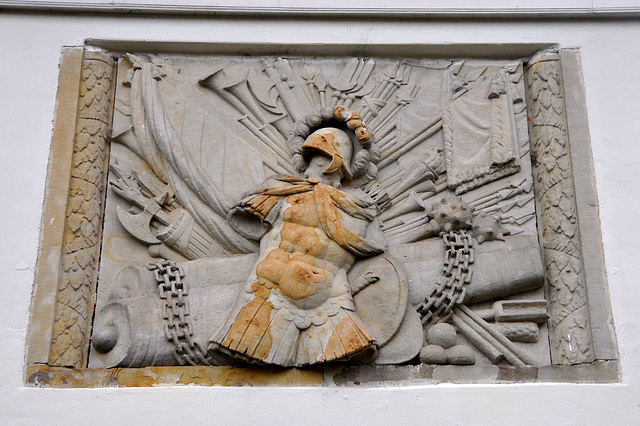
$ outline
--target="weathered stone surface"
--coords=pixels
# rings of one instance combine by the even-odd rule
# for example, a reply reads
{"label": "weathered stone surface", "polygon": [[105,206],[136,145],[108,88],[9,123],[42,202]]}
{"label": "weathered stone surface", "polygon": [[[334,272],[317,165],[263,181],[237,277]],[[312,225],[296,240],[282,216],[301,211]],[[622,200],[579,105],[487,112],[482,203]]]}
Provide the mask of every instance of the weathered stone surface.
{"label": "weathered stone surface", "polygon": [[581,73],[582,64],[579,49],[561,49],[560,54],[563,77],[567,124],[567,130],[569,135],[572,170],[581,246],[588,297],[588,302],[595,360],[617,359],[618,357],[611,311],[609,300],[607,279],[605,270],[598,207],[599,205],[595,187],[585,95],[585,91]]}
{"label": "weathered stone surface", "polygon": [[419,316],[411,304],[407,304],[404,318],[400,324],[399,328],[390,341],[389,341],[381,348],[377,357],[374,363],[381,364],[398,364],[408,362],[414,359],[421,349],[424,343],[424,338],[422,324]]}
{"label": "weathered stone surface", "polygon": [[330,369],[325,373],[325,380],[329,385],[348,386],[365,386],[396,385],[402,386],[409,381],[415,384],[429,382],[433,376],[434,366],[425,364],[414,366],[392,366],[370,365],[359,367],[349,367]]}
{"label": "weathered stone surface", "polygon": [[593,363],[587,364],[569,366],[559,365],[544,366],[538,368],[538,376],[540,381],[561,382],[586,383],[613,383],[620,380],[620,367],[617,361],[598,361]]}
{"label": "weathered stone surface", "polygon": [[59,88],[57,93],[54,132],[52,138],[46,192],[43,209],[42,235],[37,264],[37,272],[34,284],[34,296],[27,339],[27,363],[48,363],[55,316],[55,310],[66,213],[66,204],[68,197],[69,183],[72,167],[72,157],[76,127],[76,117],[78,104],[83,48],[65,48],[62,53],[59,70]]}
{"label": "weathered stone surface", "polygon": [[114,64],[111,57],[101,52],[84,51],[77,109],[77,116],[67,203],[55,316],[49,359],[49,365],[81,367],[86,366],[94,306],[94,296],[97,283],[102,231],[102,218],[106,185],[106,166],[108,162],[109,140],[114,84]]}
{"label": "weathered stone surface", "polygon": [[562,72],[558,52],[544,52],[531,59],[527,74],[530,130],[532,137],[531,146],[537,199],[540,206],[541,233],[544,244],[545,277],[550,297],[555,302],[551,305],[550,336],[552,360],[554,364],[573,364],[589,362],[595,360],[587,302],[586,283],[583,260],[580,249],[581,245],[571,165]]}
{"label": "weathered stone surface", "polygon": [[327,366],[323,368],[305,369],[246,368],[193,366],[181,367],[152,367],[128,369],[74,369],[41,365],[29,365],[25,372],[25,383],[30,386],[60,388],[89,387],[129,387],[185,385],[220,386],[366,386],[364,387],[415,384],[435,384],[444,381],[459,383],[501,383],[546,382],[615,383],[621,379],[618,361],[602,361],[597,363],[574,366],[522,367],[504,366],[484,366],[480,367],[419,365],[395,366],[367,366],[353,367]]}
{"label": "weathered stone surface", "polygon": [[[474,383],[533,378],[533,367],[549,364],[544,312],[526,310],[542,300],[542,279],[556,286],[551,299],[551,327],[557,362],[573,363],[613,354],[607,326],[597,325],[591,339],[585,290],[603,294],[592,270],[586,280],[581,277],[579,209],[562,201],[573,198],[562,84],[557,55],[545,53],[525,70],[519,61],[462,61],[431,68],[427,59],[408,64],[384,59],[333,59],[231,58],[201,62],[181,56],[122,57],[119,64],[109,188],[104,219],[102,209],[110,108],[111,66],[106,54],[74,52],[67,60],[85,55],[85,67],[77,76],[75,146],[71,158],[67,212],[51,211],[64,217],[66,233],[45,241],[59,242],[64,257],[54,259],[60,278],[50,357],[37,343],[26,355],[31,363],[85,366],[94,296],[97,300],[90,370],[33,370],[32,383],[74,384],[118,381],[119,386],[145,386],[172,381],[179,370],[185,379],[242,384],[249,369],[219,369],[124,369],[108,375],[99,367],[190,364],[211,365],[245,363],[302,366],[332,361],[385,364],[415,362],[426,332],[429,343],[439,345],[448,364],[481,363],[469,369],[418,366],[342,369],[329,366],[325,375],[343,384],[443,379]],[[533,163],[537,200],[543,211],[545,270],[539,257],[526,115],[532,116]],[[29,341],[42,337],[53,313],[52,298],[39,297],[48,285],[36,285],[37,327],[30,330]],[[104,223],[99,293],[95,295],[97,252]],[[421,362],[440,361],[432,346],[425,347]],[[573,333],[566,334],[562,324],[570,316]],[[575,283],[565,277],[566,267],[576,273]],[[552,138],[559,149],[541,149]],[[266,383],[268,377],[258,373],[253,380]],[[609,364],[591,369],[615,371]],[[594,254],[592,237],[586,245]],[[525,104],[525,81],[530,89]],[[496,312],[504,304],[510,312]]]}
{"label": "weathered stone surface", "polygon": [[430,364],[447,364],[447,356],[444,348],[438,345],[432,344],[433,345],[428,345],[422,348],[420,352],[419,357],[421,363]]}
{"label": "weathered stone surface", "polygon": [[184,385],[223,386],[316,386],[323,384],[322,371],[316,370],[257,368],[210,367],[155,367],[124,369],[74,369],[36,365],[27,367],[26,376],[26,384],[41,387],[70,388],[83,387],[138,387]]}
{"label": "weathered stone surface", "polygon": [[446,360],[448,364],[457,365],[471,365],[475,364],[476,358],[474,353],[469,346],[461,345],[456,345],[447,349],[446,350]]}
{"label": "weathered stone surface", "polygon": [[343,386],[376,386],[402,384],[409,382],[417,384],[435,384],[443,381],[457,383],[501,383],[573,381],[576,377],[580,377],[579,382],[588,383],[616,383],[619,379],[619,364],[614,361],[603,361],[591,364],[572,366],[523,367],[505,366],[437,366],[424,364],[403,366],[378,366],[348,367],[337,370],[329,370],[325,375],[325,383]]}
{"label": "weathered stone surface", "polygon": [[[351,362],[407,362],[417,355],[423,332],[404,320],[406,299],[416,307],[426,331],[456,315],[455,306],[505,298],[527,291],[540,295],[543,274],[535,228],[522,64],[518,62],[452,62],[443,71],[376,59],[266,59],[259,63],[247,57],[217,63],[214,73],[201,71],[206,64],[179,57],[145,58],[129,55],[121,60],[117,96],[123,106],[116,113],[110,201],[107,210],[107,233],[118,237],[141,262],[153,255],[170,259],[157,270],[185,270],[175,285],[198,286],[185,260],[221,263],[227,255],[258,252],[258,258],[236,282],[246,282],[235,303],[218,306],[216,319],[202,307],[205,298],[184,302],[174,289],[165,302],[152,302],[182,321],[178,325],[157,319],[135,332],[133,342],[144,342],[134,353],[153,347],[145,357],[115,357],[112,366],[170,364],[170,345],[157,339],[163,327],[188,349],[174,348],[177,363],[215,364],[235,361],[288,366],[298,366],[352,358]],[[537,348],[535,361],[478,315],[460,329],[467,342],[494,362],[534,365],[546,363]],[[119,297],[105,298],[121,265],[106,258],[99,306],[117,305]],[[388,272],[376,255],[384,250],[399,258]],[[99,337],[116,335],[109,319]],[[121,251],[107,247],[106,254],[122,259]],[[144,327],[156,328],[152,344]],[[524,339],[537,347],[545,344],[544,340]],[[201,333],[208,327],[212,334],[208,343]],[[314,277],[314,290],[301,277]],[[168,280],[156,278],[157,284],[169,288]],[[331,203],[322,201],[324,192],[333,197]],[[104,349],[112,343],[100,340],[95,342]],[[421,87],[422,79],[440,83]],[[444,350],[456,344],[452,342],[441,342]],[[142,327],[133,320],[126,328]]]}
{"label": "weathered stone surface", "polygon": [[436,345],[442,347],[443,349],[447,349],[455,345],[456,345],[457,337],[454,327],[449,324],[445,323],[440,323],[435,325],[428,330],[426,335],[427,341],[430,345]]}

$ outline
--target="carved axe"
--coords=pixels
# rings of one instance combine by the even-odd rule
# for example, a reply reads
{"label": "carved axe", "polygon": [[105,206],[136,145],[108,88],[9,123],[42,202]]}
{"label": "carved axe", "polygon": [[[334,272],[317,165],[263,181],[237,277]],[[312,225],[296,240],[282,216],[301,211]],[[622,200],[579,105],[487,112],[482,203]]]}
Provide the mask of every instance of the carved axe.
{"label": "carved axe", "polygon": [[151,222],[154,218],[164,225],[169,225],[169,216],[160,207],[165,203],[168,196],[168,191],[161,195],[153,199],[148,199],[142,212],[135,214],[130,213],[126,211],[119,206],[117,208],[117,217],[122,225],[133,237],[142,242],[148,244],[156,244],[161,242],[150,232]]}

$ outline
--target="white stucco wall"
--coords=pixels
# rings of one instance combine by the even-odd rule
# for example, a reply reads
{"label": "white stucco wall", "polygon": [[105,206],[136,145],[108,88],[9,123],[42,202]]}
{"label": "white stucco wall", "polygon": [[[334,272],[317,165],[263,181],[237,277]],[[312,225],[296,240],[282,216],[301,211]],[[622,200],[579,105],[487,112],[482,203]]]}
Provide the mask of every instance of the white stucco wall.
{"label": "white stucco wall", "polygon": [[[359,424],[368,421],[378,424],[610,424],[640,424],[640,260],[640,115],[640,54],[640,20],[599,21],[595,20],[498,22],[484,21],[341,21],[315,20],[302,25],[294,20],[127,16],[51,15],[8,13],[0,15],[0,50],[3,61],[0,71],[0,267],[3,297],[0,326],[0,424],[162,424],[211,423],[268,424],[283,423],[306,424]],[[23,387],[24,350],[54,109],[60,46],[82,44],[86,38],[208,42],[338,43],[342,42],[375,43],[551,43],[581,48],[609,287],[622,367],[622,383],[605,385],[543,384],[493,385],[441,385],[375,389],[261,388],[221,388],[191,387],[120,389],[40,389]]]}

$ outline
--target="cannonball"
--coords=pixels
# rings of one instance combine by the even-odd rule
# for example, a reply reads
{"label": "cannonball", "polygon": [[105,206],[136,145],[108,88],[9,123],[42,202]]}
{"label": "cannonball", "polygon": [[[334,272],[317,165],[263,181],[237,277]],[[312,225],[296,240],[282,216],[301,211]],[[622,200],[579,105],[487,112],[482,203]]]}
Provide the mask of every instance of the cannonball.
{"label": "cannonball", "polygon": [[445,351],[448,364],[457,365],[472,365],[476,363],[475,354],[470,347],[463,345],[457,345],[450,348]]}
{"label": "cannonball", "polygon": [[114,326],[108,326],[104,327],[101,327],[94,331],[92,338],[92,344],[96,351],[100,353],[106,353],[112,350],[115,346],[117,342],[118,338],[118,329]]}
{"label": "cannonball", "polygon": [[148,251],[150,256],[154,258],[160,258],[162,257],[161,244],[152,244],[148,246]]}
{"label": "cannonball", "polygon": [[428,345],[423,347],[419,355],[419,359],[421,363],[432,364],[445,364],[447,359],[445,351],[441,346],[433,345]]}
{"label": "cannonball", "polygon": [[456,332],[453,326],[447,323],[440,323],[436,324],[429,328],[426,335],[427,341],[430,345],[436,345],[440,346],[445,349],[447,349],[455,345],[457,339]]}

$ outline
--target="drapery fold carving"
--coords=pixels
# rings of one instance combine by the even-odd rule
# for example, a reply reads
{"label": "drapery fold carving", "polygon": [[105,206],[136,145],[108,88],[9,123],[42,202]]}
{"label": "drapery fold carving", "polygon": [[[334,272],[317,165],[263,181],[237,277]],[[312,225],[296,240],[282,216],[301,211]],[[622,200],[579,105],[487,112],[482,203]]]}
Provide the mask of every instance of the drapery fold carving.
{"label": "drapery fold carving", "polygon": [[213,234],[216,240],[230,253],[251,253],[257,251],[257,244],[241,237],[226,223],[226,216],[235,204],[234,200],[221,190],[206,174],[200,165],[185,147],[165,112],[154,75],[158,68],[153,64],[144,61],[135,72],[132,81],[132,118],[137,144],[136,151],[140,153],[142,158],[150,164],[158,176],[166,181],[171,187],[180,204],[192,214],[194,218],[204,229]]}

